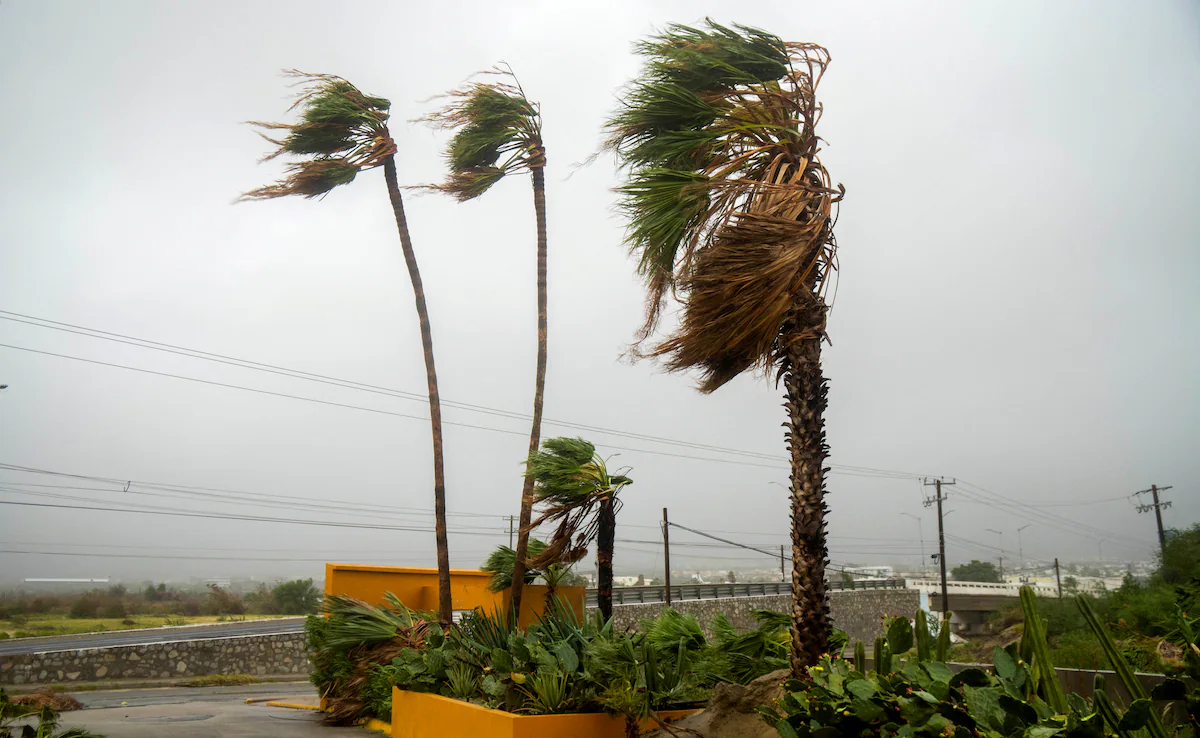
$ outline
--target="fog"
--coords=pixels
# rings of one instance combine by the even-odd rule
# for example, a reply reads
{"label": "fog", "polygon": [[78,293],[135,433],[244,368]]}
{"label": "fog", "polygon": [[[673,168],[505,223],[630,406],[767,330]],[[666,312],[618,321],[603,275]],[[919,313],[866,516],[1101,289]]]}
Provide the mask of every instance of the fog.
{"label": "fog", "polygon": [[[595,153],[619,89],[639,68],[630,44],[670,22],[735,21],[829,47],[834,59],[820,89],[825,166],[847,192],[836,228],[841,263],[824,369],[830,378],[828,514],[832,563],[914,565],[936,540],[924,475],[958,479],[947,491],[948,559],[1148,560],[1157,544],[1153,514],[1137,514],[1133,492],[1164,484],[1168,528],[1200,519],[1200,291],[1200,143],[1200,27],[1194,2],[825,3],[769,2],[737,7],[713,2],[501,3],[268,3],[8,2],[0,6],[0,385],[0,577],[321,577],[325,560],[434,566],[430,445],[418,324],[382,176],[374,170],[322,200],[231,205],[239,193],[273,180],[282,169],[244,120],[281,120],[290,98],[281,68],[338,74],[391,101],[402,184],[438,182],[446,135],[409,121],[431,111],[431,98],[503,59],[544,112],[549,220],[549,356],[544,435],[585,435],[633,478],[618,519],[617,574],[659,573],[661,508],[680,524],[773,551],[789,540],[781,392],[763,377],[743,376],[709,397],[695,392],[694,378],[621,358],[641,321],[644,296],[614,208],[615,162]],[[427,293],[443,399],[451,565],[474,568],[507,534],[518,504],[533,388],[535,335],[534,226],[528,178],[511,178],[474,203],[410,192],[405,203]],[[282,376],[54,329],[38,318],[405,392],[410,398]],[[672,532],[674,568],[775,568],[769,557]]]}

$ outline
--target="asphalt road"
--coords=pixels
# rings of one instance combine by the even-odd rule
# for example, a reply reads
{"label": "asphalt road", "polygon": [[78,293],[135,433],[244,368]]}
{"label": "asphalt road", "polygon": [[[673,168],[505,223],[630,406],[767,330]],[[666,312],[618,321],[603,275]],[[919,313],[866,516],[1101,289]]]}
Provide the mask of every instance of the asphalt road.
{"label": "asphalt road", "polygon": [[210,688],[134,690],[77,693],[73,695],[84,704],[84,710],[62,713],[60,729],[80,727],[111,738],[301,738],[368,738],[381,736],[359,728],[339,728],[322,725],[319,713],[308,710],[297,710],[269,706],[263,700],[275,698],[288,702],[315,704],[317,700],[316,689],[302,682]]}
{"label": "asphalt road", "polygon": [[168,642],[224,638],[240,636],[303,632],[304,618],[281,618],[267,620],[188,626],[181,626],[87,634],[0,640],[0,655],[34,653]]}

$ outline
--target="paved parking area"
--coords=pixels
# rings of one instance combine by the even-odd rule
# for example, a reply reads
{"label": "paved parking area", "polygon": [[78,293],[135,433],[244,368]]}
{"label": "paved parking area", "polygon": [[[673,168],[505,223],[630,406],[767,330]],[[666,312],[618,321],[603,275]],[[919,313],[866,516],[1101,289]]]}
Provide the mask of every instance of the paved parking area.
{"label": "paved parking area", "polygon": [[349,736],[364,738],[383,735],[358,728],[336,728],[323,725],[315,711],[270,707],[261,702],[247,704],[246,699],[278,698],[289,702],[316,703],[315,689],[307,683],[285,683],[213,688],[181,688],[87,692],[72,695],[85,704],[86,709],[62,714],[62,728],[81,727],[109,738],[298,738],[345,738]]}

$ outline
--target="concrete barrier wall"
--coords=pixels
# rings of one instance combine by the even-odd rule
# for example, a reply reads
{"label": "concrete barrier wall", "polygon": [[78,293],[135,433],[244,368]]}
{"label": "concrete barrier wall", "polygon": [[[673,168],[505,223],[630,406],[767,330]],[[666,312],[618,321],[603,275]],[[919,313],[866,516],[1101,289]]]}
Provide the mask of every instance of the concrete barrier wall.
{"label": "concrete barrier wall", "polygon": [[19,685],[124,680],[180,679],[213,674],[246,674],[257,675],[308,674],[309,665],[303,632],[174,642],[0,656],[0,685]]}
{"label": "concrete barrier wall", "polygon": [[[919,594],[917,590],[893,589],[834,591],[829,593],[831,613],[834,624],[849,634],[852,642],[855,638],[871,645],[877,635],[882,635],[881,621],[884,615],[913,617],[919,606]],[[721,612],[739,629],[746,630],[757,626],[751,612],[756,609],[790,612],[792,598],[788,595],[696,600],[683,600],[672,604],[680,612],[694,615],[705,629],[713,616]],[[661,603],[614,605],[613,612],[614,626],[621,628],[635,627],[640,620],[655,617],[665,605]]]}
{"label": "concrete barrier wall", "polygon": [[[212,674],[243,674],[260,675],[305,674],[310,670],[303,633],[250,636],[0,656],[0,685],[18,685],[125,680],[181,679]],[[831,611],[835,625],[869,644],[881,631],[880,622],[883,615],[913,615],[919,603],[917,590],[886,589],[830,592]],[[716,613],[724,613],[738,629],[754,628],[753,609],[765,609],[786,612],[790,609],[790,596],[775,596],[682,601],[675,604],[679,611],[692,614],[705,626]],[[664,605],[662,603],[614,606],[614,624],[621,628],[636,626],[639,620],[656,616]]]}

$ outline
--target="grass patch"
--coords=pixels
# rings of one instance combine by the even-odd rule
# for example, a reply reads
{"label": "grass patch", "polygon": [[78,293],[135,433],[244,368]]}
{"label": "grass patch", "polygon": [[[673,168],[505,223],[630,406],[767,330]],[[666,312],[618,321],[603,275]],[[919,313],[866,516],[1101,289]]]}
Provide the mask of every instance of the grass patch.
{"label": "grass patch", "polygon": [[194,678],[180,683],[181,686],[188,687],[201,687],[234,686],[253,684],[261,683],[261,679],[252,675],[244,674],[214,674]]}
{"label": "grass patch", "polygon": [[[38,614],[23,616],[18,622],[0,619],[0,639],[5,632],[11,637],[33,637],[81,634],[197,624],[231,622],[243,622],[246,618],[229,616],[137,615],[121,618],[71,618],[64,615]],[[255,615],[252,619],[265,619],[288,616],[269,615]]]}

